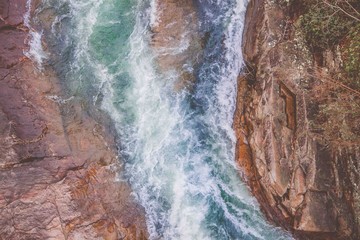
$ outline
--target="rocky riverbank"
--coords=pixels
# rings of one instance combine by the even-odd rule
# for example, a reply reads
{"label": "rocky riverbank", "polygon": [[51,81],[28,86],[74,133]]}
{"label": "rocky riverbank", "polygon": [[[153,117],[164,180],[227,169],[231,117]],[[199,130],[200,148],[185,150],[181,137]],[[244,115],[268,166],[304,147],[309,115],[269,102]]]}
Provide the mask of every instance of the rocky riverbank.
{"label": "rocky riverbank", "polygon": [[360,97],[358,88],[349,81],[342,80],[346,74],[346,52],[341,50],[348,42],[337,41],[330,48],[324,44],[324,49],[314,48],[308,40],[302,20],[309,11],[303,1],[282,1],[252,0],[249,4],[246,18],[243,48],[244,55],[247,66],[247,73],[239,77],[238,102],[234,125],[237,136],[237,159],[246,179],[269,219],[291,231],[300,239],[359,239],[359,170],[360,157],[359,144],[360,140],[359,121]]}
{"label": "rocky riverbank", "polygon": [[[246,74],[239,76],[237,108],[233,125],[237,136],[237,159],[243,175],[270,220],[293,232],[300,239],[359,239],[359,223],[360,199],[359,195],[360,137],[360,89],[357,78],[358,26],[343,16],[332,12],[313,1],[251,0],[248,7],[244,37],[243,51],[247,66]],[[87,101],[75,96],[70,98],[64,97],[64,85],[53,70],[45,64],[42,70],[38,70],[38,65],[26,57],[30,40],[28,24],[24,23],[24,16],[27,10],[27,2],[18,0],[12,1],[0,1],[0,233],[0,239],[144,239],[148,238],[143,209],[132,199],[130,186],[125,182],[118,180],[121,167],[111,126],[104,113],[90,106]],[[159,13],[151,26],[152,36],[152,46],[156,54],[160,72],[165,73],[176,69],[179,81],[174,88],[191,87],[195,77],[190,66],[195,66],[201,55],[206,36],[201,36],[198,30],[199,17],[194,1],[184,1],[182,5],[175,1],[160,1],[156,9]],[[313,16],[329,14],[337,19],[339,25],[326,34],[311,24]],[[50,10],[41,12],[39,17],[40,25],[50,31],[53,16]],[[46,42],[39,41],[39,46],[46,48]],[[40,3],[34,0],[32,7]],[[348,6],[344,11],[352,10]]]}
{"label": "rocky riverbank", "polygon": [[60,81],[49,66],[40,72],[31,60],[25,57],[23,52],[28,50],[28,29],[24,24],[23,17],[26,11],[26,1],[1,1],[0,8],[0,157],[0,239],[147,239],[147,233],[143,209],[134,202],[129,185],[125,182],[117,180],[117,175],[121,170],[114,138],[107,127],[90,116],[85,102],[76,98],[66,100],[62,99],[62,87]]}

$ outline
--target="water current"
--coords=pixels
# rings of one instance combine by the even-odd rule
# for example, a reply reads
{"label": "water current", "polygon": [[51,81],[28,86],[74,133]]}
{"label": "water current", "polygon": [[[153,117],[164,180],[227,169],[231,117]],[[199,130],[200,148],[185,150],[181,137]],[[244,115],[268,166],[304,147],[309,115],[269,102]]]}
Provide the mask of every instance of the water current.
{"label": "water current", "polygon": [[[179,79],[179,69],[160,71],[157,62],[160,53],[151,46],[152,28],[159,21],[156,0],[43,0],[36,13],[52,10],[54,17],[51,24],[51,31],[34,34],[33,48],[28,52],[40,65],[47,56],[46,62],[54,67],[69,89],[69,96],[81,96],[87,98],[93,104],[109,114],[113,121],[119,138],[119,154],[124,163],[124,172],[120,180],[130,182],[136,199],[145,209],[148,229],[151,239],[262,239],[271,240],[292,239],[288,234],[268,223],[259,209],[258,203],[241,180],[238,168],[235,161],[235,150],[236,138],[232,127],[234,111],[236,106],[237,78],[243,67],[241,47],[247,0],[195,0],[196,12],[200,35],[206,38],[200,58],[195,65],[187,64],[186,69],[195,77],[194,87],[175,90],[174,86]],[[39,47],[35,37],[41,38],[44,34],[50,44],[49,48],[57,54],[45,54],[43,49],[39,49],[41,56],[36,56],[36,51]],[[175,52],[181,52],[189,45],[179,45]]]}

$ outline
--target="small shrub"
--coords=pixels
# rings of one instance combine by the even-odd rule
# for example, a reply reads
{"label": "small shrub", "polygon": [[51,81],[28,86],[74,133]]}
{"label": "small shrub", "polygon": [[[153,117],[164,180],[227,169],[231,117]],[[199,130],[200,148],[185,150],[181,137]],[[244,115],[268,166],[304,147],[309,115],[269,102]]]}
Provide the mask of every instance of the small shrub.
{"label": "small shrub", "polygon": [[347,34],[351,28],[354,24],[354,20],[350,18],[341,12],[334,9],[326,5],[321,1],[317,1],[314,3],[309,3],[307,12],[301,16],[300,25],[305,36],[306,41],[310,47],[323,50],[331,48],[340,42]]}
{"label": "small shrub", "polygon": [[344,63],[344,69],[347,75],[347,78],[350,80],[349,84],[354,88],[360,89],[360,23],[358,23],[355,27],[351,29],[342,48],[342,52]]}

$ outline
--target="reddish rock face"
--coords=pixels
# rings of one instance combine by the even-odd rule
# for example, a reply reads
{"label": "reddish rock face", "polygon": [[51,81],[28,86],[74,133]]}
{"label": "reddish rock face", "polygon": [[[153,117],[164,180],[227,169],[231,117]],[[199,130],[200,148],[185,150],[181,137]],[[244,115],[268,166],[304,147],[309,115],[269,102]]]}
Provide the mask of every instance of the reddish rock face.
{"label": "reddish rock face", "polygon": [[197,60],[201,54],[201,38],[199,33],[197,12],[193,0],[184,0],[180,1],[176,0],[168,0],[164,1],[156,0],[156,10],[157,14],[152,27],[152,46],[157,54],[157,61],[159,66],[159,70],[163,73],[170,71],[174,74],[173,70],[177,71],[179,81],[175,85],[175,89],[180,89],[186,87],[190,87],[195,80],[191,67],[191,66],[195,65]]}
{"label": "reddish rock face", "polygon": [[116,180],[116,176],[121,170],[113,137],[109,134],[108,130],[85,113],[80,99],[74,99],[65,103],[56,102],[54,96],[61,97],[62,93],[57,76],[49,69],[39,72],[30,60],[23,57],[27,33],[22,24],[26,1],[0,1],[0,8],[0,137],[0,239],[147,239],[147,234],[143,209],[135,203],[131,195],[131,190],[127,183]]}
{"label": "reddish rock face", "polygon": [[16,0],[12,0],[14,1],[2,1],[0,4],[0,14],[2,19],[7,21],[6,22],[10,25],[15,26],[19,25],[23,23],[23,16],[26,11],[26,1]]}
{"label": "reddish rock face", "polygon": [[[334,101],[330,96],[331,91],[349,96],[352,94],[341,91],[348,91],[331,86],[325,80],[330,77],[323,70],[331,65],[319,68],[313,60],[313,54],[306,46],[297,29],[293,24],[297,20],[291,18],[288,8],[276,1],[252,0],[249,4],[246,20],[243,46],[244,56],[250,70],[246,76],[239,78],[238,104],[234,124],[238,140],[237,147],[237,159],[252,190],[270,219],[292,231],[301,239],[359,239],[359,194],[358,182],[359,164],[359,146],[360,134],[356,132],[349,133],[350,137],[330,135],[325,129],[330,125],[337,126],[342,124],[337,109],[328,108]],[[327,112],[329,119],[322,122],[314,117],[318,112],[319,107],[331,109]],[[352,99],[358,103],[360,99],[353,95]],[[353,123],[346,123],[350,129]],[[314,128],[315,123],[321,130]],[[300,15],[292,13],[293,17]],[[334,60],[328,63],[338,62]]]}

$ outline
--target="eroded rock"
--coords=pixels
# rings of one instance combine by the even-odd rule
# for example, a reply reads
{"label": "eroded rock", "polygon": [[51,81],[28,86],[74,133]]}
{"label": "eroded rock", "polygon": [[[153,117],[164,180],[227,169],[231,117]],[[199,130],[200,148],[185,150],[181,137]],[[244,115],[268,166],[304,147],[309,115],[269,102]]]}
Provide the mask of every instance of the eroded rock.
{"label": "eroded rock", "polygon": [[146,239],[148,235],[146,228],[143,209],[133,199],[129,185],[125,182],[118,180],[117,175],[121,170],[114,139],[107,129],[87,114],[80,99],[75,98],[68,102],[55,101],[62,97],[62,89],[54,72],[47,67],[42,73],[36,69],[31,61],[23,56],[24,46],[27,30],[17,26],[22,24],[26,1],[2,1],[0,5],[1,20],[0,29],[0,178],[0,239]]}
{"label": "eroded rock", "polygon": [[[360,159],[358,145],[360,133],[345,131],[353,127],[353,123],[339,119],[340,110],[336,108],[333,97],[338,95],[330,95],[336,91],[348,96],[358,104],[360,99],[345,87],[330,85],[330,74],[326,69],[336,72],[333,68],[339,67],[338,61],[327,60],[329,66],[325,63],[320,67],[316,64],[314,53],[310,51],[302,38],[299,28],[294,25],[302,10],[297,8],[298,13],[289,10],[289,4],[283,1],[251,0],[248,7],[243,48],[245,60],[248,64],[249,71],[246,76],[239,78],[238,103],[234,124],[238,140],[237,145],[237,159],[250,186],[265,212],[271,220],[294,232],[295,236],[301,239],[359,239],[359,200],[358,176]],[[334,58],[335,54],[330,54],[326,51],[324,59]],[[343,101],[341,105],[348,104],[345,98],[336,101]],[[338,132],[330,130],[331,126],[338,128]],[[319,110],[327,109],[326,114]]]}
{"label": "eroded rock", "polygon": [[180,89],[191,86],[195,80],[193,69],[200,57],[202,49],[201,43],[202,39],[199,33],[198,25],[199,23],[194,1],[190,0],[184,0],[180,1],[176,0],[170,0],[162,1],[156,0],[155,3],[156,14],[151,27],[152,33],[152,37],[151,44],[157,55],[157,61],[160,71],[163,73],[172,75],[179,79],[175,84],[175,89]]}

